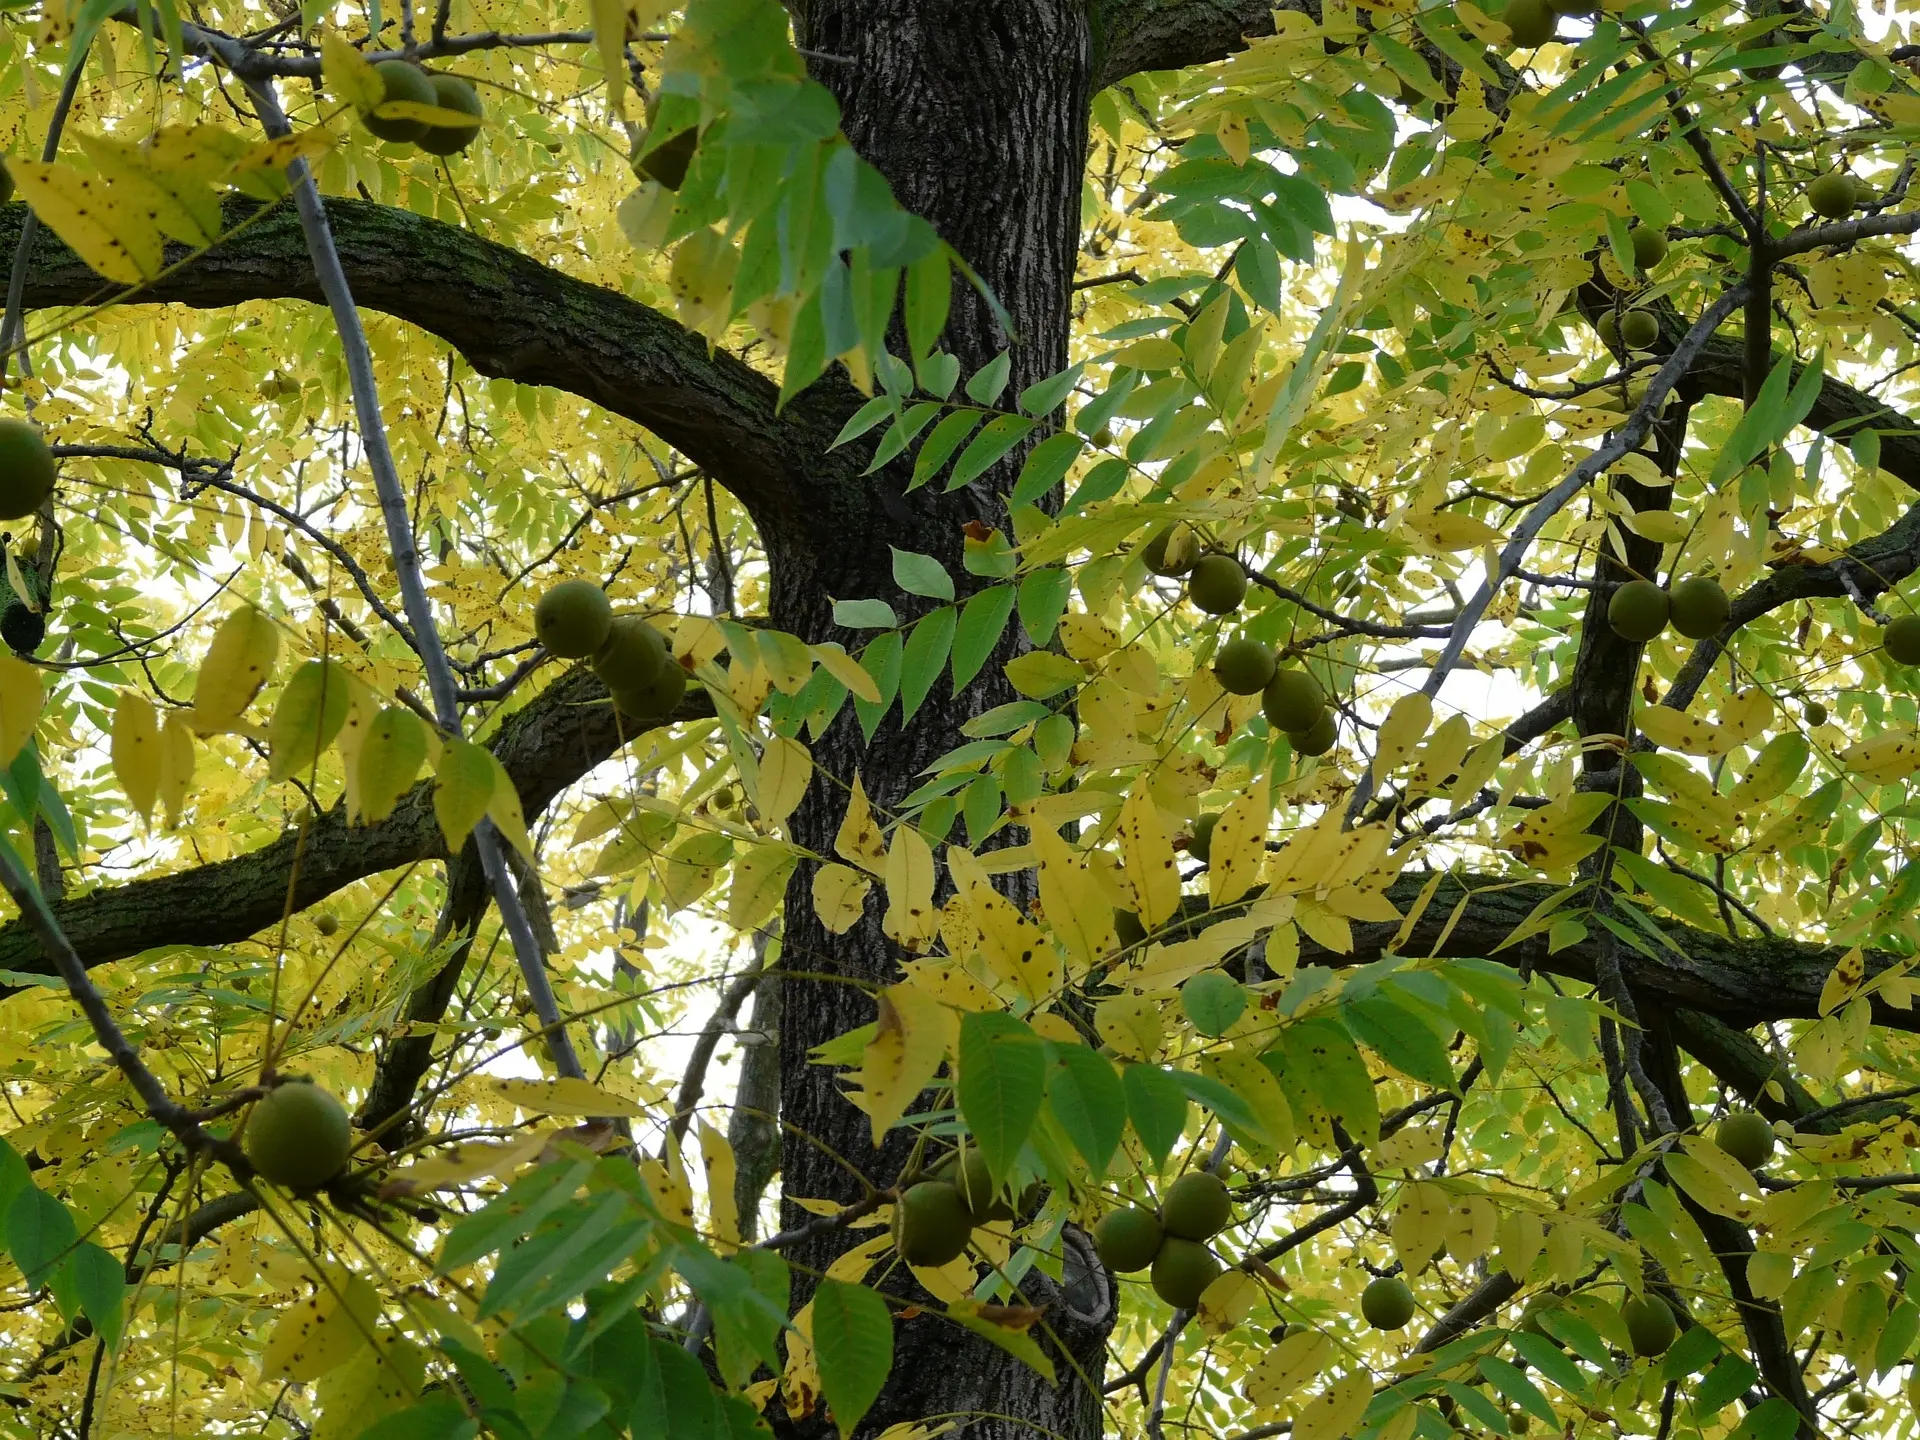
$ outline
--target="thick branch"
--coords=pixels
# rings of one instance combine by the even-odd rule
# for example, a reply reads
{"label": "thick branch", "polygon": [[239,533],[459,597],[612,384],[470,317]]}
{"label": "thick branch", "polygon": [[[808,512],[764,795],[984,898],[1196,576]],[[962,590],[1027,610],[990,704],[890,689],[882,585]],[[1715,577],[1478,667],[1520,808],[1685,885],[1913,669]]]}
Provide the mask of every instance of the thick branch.
{"label": "thick branch", "polygon": [[1215,61],[1246,48],[1247,40],[1274,34],[1273,12],[1280,9],[1318,16],[1319,5],[1311,0],[1107,0],[1096,7],[1098,47],[1094,67],[1094,89],[1102,89],[1141,71],[1179,69]]}
{"label": "thick branch", "polygon": [[[402,210],[355,200],[329,199],[326,211],[356,303],[416,325],[453,345],[480,374],[566,390],[647,427],[719,480],[749,508],[758,524],[805,525],[817,510],[820,491],[850,465],[826,454],[844,414],[833,386],[799,397],[778,415],[775,383],[644,304],[557,271],[455,226]],[[265,299],[323,299],[297,218],[289,205],[260,216],[258,203],[239,199],[227,202],[225,225],[252,224],[191,261],[184,247],[169,247],[170,272],[122,302],[168,302],[206,309]],[[31,246],[24,299],[28,309],[99,303],[117,292],[44,229]],[[18,203],[0,207],[0,253],[15,246],[28,208]]]}
{"label": "thick branch", "polygon": [[[375,873],[420,860],[444,858],[446,847],[432,809],[432,781],[424,781],[408,793],[388,819],[373,826],[352,825],[339,805],[310,825],[303,850],[293,833],[247,855],[174,874],[139,880],[55,904],[51,910],[81,959],[89,967],[169,944],[221,945],[237,943],[279,921],[288,900],[290,881],[294,908],[306,909],[344,886]],[[528,818],[537,815],[563,790],[611,755],[635,731],[621,729],[598,681],[582,666],[562,678],[506,723],[491,747],[515,782]],[[55,974],[32,928],[23,918],[0,927],[0,969],[43,975]],[[695,691],[675,719],[693,719],[711,712],[704,692]]]}
{"label": "thick branch", "polygon": [[[1698,1011],[1738,1028],[1781,1018],[1817,1018],[1819,993],[1844,948],[1763,937],[1736,940],[1669,920],[1659,926],[1678,949],[1661,949],[1651,956],[1624,945],[1618,954],[1624,980],[1643,1005]],[[1500,948],[1539,903],[1557,892],[1558,887],[1533,881],[1516,884],[1471,875],[1444,880],[1407,939],[1394,952],[1410,956],[1438,955],[1457,958],[1479,957],[1593,984],[1599,948],[1593,936],[1553,952],[1544,932]],[[1352,927],[1354,951],[1340,956],[1311,941],[1302,944],[1302,962],[1341,966],[1367,963],[1388,951],[1399,925],[1356,922]],[[1873,1022],[1888,1029],[1920,1031],[1920,1015],[1874,1001]],[[1415,871],[1396,882],[1387,895],[1404,911],[1429,877]],[[1870,951],[1866,959],[1870,976],[1897,962],[1892,955]]]}

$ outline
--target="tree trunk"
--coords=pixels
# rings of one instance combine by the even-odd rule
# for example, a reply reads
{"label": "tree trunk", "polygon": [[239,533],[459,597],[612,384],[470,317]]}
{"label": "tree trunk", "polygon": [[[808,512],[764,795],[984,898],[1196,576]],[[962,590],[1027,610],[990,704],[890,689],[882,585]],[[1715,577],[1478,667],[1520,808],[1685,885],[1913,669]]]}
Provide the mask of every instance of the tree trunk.
{"label": "tree trunk", "polygon": [[[957,282],[945,345],[969,374],[1011,348],[1009,393],[1065,367],[1087,126],[1090,47],[1082,0],[795,0],[797,39],[842,106],[844,129],[856,147],[976,270],[1011,316],[1012,336],[1003,333],[990,304],[964,282]],[[977,1440],[1045,1433],[1090,1440],[1100,1431],[1099,1378],[1111,1313],[1105,1276],[1084,1266],[1065,1293],[1035,1274],[1027,1298],[1049,1305],[1046,1322],[1067,1352],[1053,1351],[1061,1382],[1055,1387],[1000,1351],[930,1314],[900,1325],[892,1380],[862,1429],[871,1433],[902,1420],[980,1414],[966,1432]],[[864,641],[831,625],[831,599],[881,596],[900,606],[889,546],[934,555],[949,569],[962,596],[977,585],[962,568],[964,529],[971,521],[1007,530],[1004,500],[1024,456],[1023,448],[963,491],[905,490],[908,467],[893,466],[871,481],[863,524],[823,549],[801,534],[764,536],[772,570],[771,621],[810,640]],[[856,1164],[879,1186],[893,1183],[906,1152],[904,1137],[876,1152],[866,1117],[844,1098],[831,1071],[810,1062],[811,1048],[873,1018],[871,999],[858,986],[793,978],[786,981],[781,1028],[784,1221],[804,1219],[794,1197],[852,1201],[862,1192],[841,1162]],[[1021,644],[1015,625],[978,680],[956,697],[941,683],[907,724],[896,706],[869,743],[849,706],[813,748],[817,779],[793,820],[794,839],[816,853],[829,856],[856,774],[884,822],[930,761],[963,741],[963,722],[1012,697],[999,667]],[[843,936],[830,935],[814,915],[810,864],[795,874],[786,902],[783,968],[881,984],[897,977],[897,951],[879,927],[884,900],[875,889],[862,920]],[[848,1239],[835,1234],[791,1254],[799,1298]],[[797,1428],[824,1433],[819,1415]]]}

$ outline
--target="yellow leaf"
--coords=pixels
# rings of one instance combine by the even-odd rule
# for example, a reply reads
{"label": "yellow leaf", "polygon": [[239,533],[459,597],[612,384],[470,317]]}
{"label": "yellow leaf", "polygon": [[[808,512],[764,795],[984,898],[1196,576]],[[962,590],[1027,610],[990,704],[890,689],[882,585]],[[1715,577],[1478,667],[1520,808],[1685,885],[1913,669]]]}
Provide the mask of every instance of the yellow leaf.
{"label": "yellow leaf", "polygon": [[837,643],[829,642],[810,646],[814,658],[854,696],[869,703],[880,703],[881,693],[874,678]]}
{"label": "yellow leaf", "polygon": [[359,1275],[329,1270],[322,1288],[282,1313],[261,1355],[261,1378],[266,1381],[282,1379],[308,1383],[354,1357],[355,1353],[372,1339],[380,1308],[379,1294],[370,1281]]}
{"label": "yellow leaf", "polygon": [[1836,758],[1847,771],[1877,783],[1889,783],[1913,774],[1920,766],[1920,734],[1895,732],[1875,736],[1849,746],[1839,752]]}
{"label": "yellow leaf", "polygon": [[815,910],[823,925],[830,933],[843,934],[860,920],[871,883],[869,877],[844,865],[826,863],[817,870],[812,881],[812,894]]}
{"label": "yellow leaf", "polygon": [[278,629],[262,611],[251,605],[242,605],[227,616],[217,631],[197,677],[191,721],[196,731],[206,736],[233,728],[271,674],[279,646]]}
{"label": "yellow leaf", "polygon": [[1624,518],[1627,527],[1640,537],[1662,544],[1679,543],[1687,538],[1693,523],[1686,517],[1669,510],[1638,511]]}
{"label": "yellow leaf", "polygon": [[800,803],[812,778],[813,764],[810,752],[799,741],[776,735],[766,746],[760,758],[759,807],[763,821],[772,826],[784,823]]}
{"label": "yellow leaf", "polygon": [[130,800],[134,811],[143,821],[149,818],[158,798],[162,757],[159,727],[154,708],[145,697],[129,691],[120,691],[116,697],[111,740],[111,758],[116,777]]}
{"label": "yellow leaf", "polygon": [[461,1142],[436,1150],[429,1158],[394,1171],[381,1185],[382,1198],[400,1198],[463,1185],[510,1171],[537,1160],[557,1132],[551,1129],[532,1130],[508,1142],[496,1144]]}
{"label": "yellow leaf", "polygon": [[1338,1379],[1320,1396],[1301,1410],[1294,1423],[1293,1440],[1335,1440],[1353,1432],[1372,1398],[1372,1378],[1364,1371],[1356,1371]]}
{"label": "yellow leaf", "polygon": [[494,781],[486,815],[503,837],[529,860],[534,858],[533,845],[526,829],[522,805],[516,786],[497,757],[484,747],[480,747],[493,772]]}
{"label": "yellow leaf", "polygon": [[1118,649],[1122,643],[1121,636],[1104,622],[1092,615],[1077,613],[1064,616],[1058,626],[1062,647],[1073,660],[1083,662],[1096,661]]}
{"label": "yellow leaf", "polygon": [[910,982],[901,982],[879,992],[875,1032],[865,1049],[861,1068],[854,1073],[862,1088],[861,1107],[869,1116],[874,1146],[880,1147],[888,1130],[896,1124],[937,1072],[953,1044],[958,1028],[952,1012],[932,995]]}
{"label": "yellow leaf", "polygon": [[794,636],[774,630],[759,630],[754,636],[760,661],[775,685],[783,694],[794,695],[804,688],[812,674],[812,660],[807,646]]}
{"label": "yellow leaf", "polygon": [[10,765],[31,738],[37,725],[43,701],[43,692],[40,672],[34,667],[0,650],[0,767]]}
{"label": "yellow leaf", "polygon": [[1246,1398],[1260,1411],[1277,1410],[1310,1380],[1325,1372],[1335,1356],[1334,1344],[1327,1335],[1312,1329],[1290,1329],[1288,1334],[1263,1354],[1248,1376],[1245,1387]]}
{"label": "yellow leaf", "polygon": [[180,714],[168,714],[160,733],[160,759],[157,794],[167,812],[168,825],[177,824],[191,786],[195,765],[195,749],[191,727]]}
{"label": "yellow leaf", "polygon": [[886,862],[887,850],[885,839],[876,823],[860,777],[856,775],[847,808],[835,839],[834,850],[838,855],[872,874],[880,875]]}
{"label": "yellow leaf", "polygon": [[912,954],[924,953],[938,934],[939,912],[933,901],[935,870],[931,849],[919,831],[909,822],[897,825],[885,864],[885,886],[888,903],[883,919],[883,933]]}
{"label": "yellow leaf", "polygon": [[12,155],[6,163],[19,197],[28,202],[40,222],[48,226],[92,269],[110,281],[132,285],[157,278],[164,264],[164,237],[148,211],[140,205],[132,187],[114,184],[98,176],[84,175],[62,163],[45,164]]}
{"label": "yellow leaf", "polygon": [[1449,552],[1470,549],[1504,540],[1504,533],[1475,517],[1452,511],[1428,511],[1406,516],[1406,526],[1433,549]]}
{"label": "yellow leaf", "polygon": [[1047,651],[1033,651],[1007,662],[1003,669],[1016,693],[1031,699],[1045,699],[1081,683],[1086,677],[1080,665],[1068,657]]}
{"label": "yellow leaf", "polygon": [[495,759],[484,747],[465,740],[455,740],[444,746],[438,765],[433,799],[435,815],[451,853],[457,854],[478,822],[488,811],[496,784]]}
{"label": "yellow leaf", "polygon": [[644,1108],[634,1100],[612,1094],[580,1078],[562,1077],[554,1079],[499,1079],[492,1082],[492,1089],[506,1102],[530,1113],[599,1117],[639,1117],[646,1113]]}
{"label": "yellow leaf", "polygon": [[1377,735],[1374,774],[1377,780],[1391,773],[1410,755],[1431,726],[1433,714],[1432,701],[1423,693],[1416,692],[1401,697],[1391,708]]}
{"label": "yellow leaf", "polygon": [[147,147],[105,136],[81,135],[76,141],[102,177],[112,185],[115,199],[142,206],[164,236],[200,248],[210,244],[220,236],[222,219],[219,196],[207,175],[194,168],[169,168],[156,163],[157,157]]}
{"label": "yellow leaf", "polygon": [[323,77],[328,89],[345,103],[359,110],[370,110],[385,100],[386,86],[373,66],[341,33],[329,30],[321,37]]}
{"label": "yellow leaf", "polygon": [[1160,927],[1178,912],[1180,901],[1180,878],[1173,849],[1147,781],[1142,779],[1128,795],[1119,818],[1120,846],[1124,864],[1123,879],[1134,901],[1134,911],[1149,931]]}
{"label": "yellow leaf", "polygon": [[1083,975],[1117,949],[1111,907],[1105,903],[1093,877],[1077,859],[1068,843],[1051,826],[1041,825],[1031,831],[1037,862],[1038,893],[1042,911],[1055,937],[1063,943],[1075,976]]}
{"label": "yellow leaf", "polygon": [[985,883],[975,883],[967,895],[981,934],[982,954],[997,976],[1012,985],[1023,999],[1036,1006],[1049,998],[1059,987],[1062,977],[1058,956],[1045,934],[1021,914],[1014,904]]}
{"label": "yellow leaf", "polygon": [[1267,830],[1271,809],[1266,782],[1262,778],[1250,792],[1234,800],[1220,816],[1211,839],[1208,874],[1210,895],[1215,906],[1239,900],[1258,885],[1265,859]]}
{"label": "yellow leaf", "polygon": [[738,1208],[735,1198],[736,1161],[728,1139],[703,1121],[696,1127],[706,1174],[708,1207],[712,1234],[727,1248],[737,1248],[741,1243]]}
{"label": "yellow leaf", "polygon": [[391,814],[399,798],[409,790],[427,757],[428,743],[424,725],[412,711],[396,706],[380,710],[360,748],[356,764],[361,823],[376,824]]}
{"label": "yellow leaf", "polygon": [[1857,945],[1843,954],[1824,983],[1817,1007],[1821,1016],[1831,1015],[1857,992],[1866,975],[1866,966],[1862,950]]}
{"label": "yellow leaf", "polygon": [[797,860],[797,854],[783,846],[766,845],[755,847],[734,860],[733,881],[728,894],[728,924],[742,932],[756,929],[768,919],[783,898],[788,880]]}
{"label": "yellow leaf", "polygon": [[1247,1320],[1256,1305],[1265,1298],[1265,1289],[1257,1278],[1243,1270],[1227,1270],[1211,1282],[1201,1296],[1198,1317],[1203,1329],[1210,1335],[1221,1335]]}
{"label": "yellow leaf", "polygon": [[1101,1040],[1123,1058],[1130,1060],[1147,1060],[1160,1049],[1164,1038],[1162,1011],[1163,1001],[1147,995],[1124,995],[1099,1001],[1094,1016],[1095,1029]]}

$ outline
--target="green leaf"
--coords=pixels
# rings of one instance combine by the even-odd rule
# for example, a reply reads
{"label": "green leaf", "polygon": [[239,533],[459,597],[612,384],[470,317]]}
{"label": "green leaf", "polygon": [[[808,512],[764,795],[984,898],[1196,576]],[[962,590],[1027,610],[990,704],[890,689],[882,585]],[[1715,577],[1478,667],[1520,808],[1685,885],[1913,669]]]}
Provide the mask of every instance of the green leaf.
{"label": "green leaf", "polygon": [[122,1327],[125,1280],[123,1263],[111,1253],[92,1241],[80,1243],[70,1261],[74,1288],[80,1305],[110,1353],[117,1348]]}
{"label": "green leaf", "polygon": [[1776,419],[1783,413],[1795,359],[1790,352],[1780,356],[1762,385],[1753,405],[1743,414],[1718,457],[1708,483],[1710,488],[1717,489],[1758,456],[1774,437]]}
{"label": "green leaf", "polygon": [[275,781],[307,773],[339,733],[346,720],[350,706],[348,673],[338,662],[314,660],[302,664],[288,680],[267,728],[270,751],[269,779]]}
{"label": "green leaf", "polygon": [[1189,1103],[1185,1089],[1169,1072],[1155,1065],[1137,1063],[1128,1065],[1122,1073],[1122,1083],[1129,1117],[1138,1136],[1157,1166],[1164,1165],[1173,1147],[1184,1131]]}
{"label": "green leaf", "polygon": [[1350,1031],[1386,1062],[1412,1078],[1440,1090],[1455,1090],[1456,1082],[1446,1047],[1432,1025],[1422,1016],[1378,988],[1369,994],[1344,997],[1342,1006]]}
{"label": "green leaf", "polygon": [[1004,669],[1015,691],[1028,699],[1043,700],[1080,684],[1087,677],[1079,664],[1066,656],[1046,651],[1031,651],[1008,662]]}
{"label": "green leaf", "polygon": [[1010,351],[1003,351],[966,381],[965,391],[969,398],[984,406],[992,406],[1004,390],[1010,377]]}
{"label": "green leaf", "polygon": [[917,455],[909,488],[916,489],[925,484],[943,468],[954,452],[984,418],[982,412],[970,409],[960,409],[948,415],[928,434]]}
{"label": "green leaf", "polygon": [[874,680],[880,695],[879,701],[868,701],[855,696],[853,703],[866,738],[871,739],[881,719],[892,705],[898,694],[904,639],[899,630],[888,630],[867,645],[860,658],[862,666]]}
{"label": "green leaf", "polygon": [[893,1363],[893,1322],[885,1302],[869,1288],[828,1279],[821,1282],[812,1304],[812,1338],[822,1389],[835,1423],[843,1437],[850,1436],[879,1395]]}
{"label": "green leaf", "polygon": [[904,720],[910,720],[917,711],[946,665],[955,633],[957,612],[950,604],[930,612],[919,621],[908,635],[903,655],[900,683],[900,696]]}
{"label": "green leaf", "polygon": [[951,577],[937,560],[929,555],[891,547],[893,579],[907,593],[950,602],[955,598],[954,584]]}
{"label": "green leaf", "polygon": [[1212,1077],[1191,1072],[1175,1070],[1171,1074],[1192,1100],[1211,1110],[1225,1123],[1259,1143],[1271,1143],[1271,1136],[1256,1111],[1239,1093],[1224,1083]]}
{"label": "green leaf", "polygon": [[1085,442],[1071,432],[1062,432],[1045,439],[1029,453],[1008,502],[1010,507],[1017,507],[1038,500],[1060,482],[1082,451]]}
{"label": "green leaf", "polygon": [[949,1317],[967,1329],[1011,1355],[1037,1372],[1050,1384],[1058,1383],[1055,1368],[1032,1333],[985,1317],[972,1308],[972,1302],[966,1302],[948,1311]]}
{"label": "green leaf", "polygon": [[462,1405],[452,1397],[443,1395],[429,1398],[400,1412],[385,1417],[360,1433],[359,1440],[471,1440],[479,1432],[479,1422],[470,1417]]}
{"label": "green leaf", "polygon": [[437,770],[433,801],[436,818],[448,843],[450,853],[457,854],[473,829],[491,806],[497,781],[494,757],[482,746],[466,740],[455,740],[445,743]]}
{"label": "green leaf", "polygon": [[1585,1396],[1591,1393],[1586,1373],[1569,1359],[1562,1349],[1544,1336],[1516,1330],[1509,1335],[1509,1342],[1515,1352],[1560,1388],[1575,1396]]}
{"label": "green leaf", "polygon": [[946,325],[951,300],[952,280],[950,264],[945,250],[941,249],[914,262],[908,267],[904,303],[904,315],[911,352],[916,364],[931,353]]}
{"label": "green leaf", "polygon": [[976,676],[1000,640],[1015,603],[1016,593],[1012,586],[996,585],[980,592],[969,599],[962,608],[952,644],[953,690],[957,694]]}
{"label": "green leaf", "polygon": [[1353,1137],[1370,1146],[1378,1142],[1380,1119],[1375,1084],[1347,1029],[1330,1015],[1313,1016],[1285,1028],[1280,1034],[1280,1048],[1286,1060],[1277,1072],[1285,1088],[1309,1084],[1327,1113],[1340,1121]]}
{"label": "green leaf", "polygon": [[1547,1398],[1516,1365],[1497,1356],[1483,1355],[1478,1360],[1479,1371],[1495,1389],[1508,1401],[1519,1406],[1551,1427],[1559,1425],[1559,1419]]}
{"label": "green leaf", "polygon": [[1037,422],[1022,416],[1002,414],[981,429],[955,463],[946,485],[948,491],[962,488],[983,474],[996,463],[1017,443],[1036,428]]}
{"label": "green leaf", "polygon": [[1017,405],[1022,412],[1038,418],[1050,413],[1070,395],[1084,370],[1084,362],[1079,362],[1065,370],[1027,386],[1018,396]]}
{"label": "green leaf", "polygon": [[1001,1012],[969,1012],[961,1022],[957,1094],[960,1110],[996,1184],[1006,1181],[1041,1108],[1046,1076],[1045,1045],[1026,1024]]}
{"label": "green leaf", "polygon": [[1710,1370],[1695,1389],[1693,1399],[1695,1414],[1703,1420],[1713,1416],[1735,1399],[1747,1393],[1759,1378],[1759,1372],[1751,1362],[1740,1356],[1728,1355]]}
{"label": "green leaf", "polygon": [[844,425],[828,449],[835,449],[868,432],[883,419],[897,411],[898,401],[893,395],[881,394],[866,402]]}
{"label": "green leaf", "polygon": [[833,621],[835,625],[850,629],[895,629],[901,624],[893,607],[880,599],[835,601],[833,605]]}
{"label": "green leaf", "polygon": [[1047,1098],[1059,1127],[1088,1163],[1094,1179],[1104,1175],[1123,1134],[1127,1116],[1126,1096],[1122,1081],[1107,1057],[1084,1046],[1050,1043],[1046,1046],[1049,1060]]}
{"label": "green leaf", "polygon": [[1030,572],[1020,583],[1018,607],[1022,623],[1032,644],[1039,646],[1049,642],[1064,612],[1071,588],[1071,575],[1064,569],[1046,568]]}
{"label": "green leaf", "polygon": [[29,1291],[38,1290],[76,1243],[77,1231],[72,1216],[59,1200],[30,1183],[15,1196],[7,1216],[7,1235],[9,1249]]}
{"label": "green leaf", "polygon": [[1789,1440],[1797,1434],[1801,1423],[1799,1414],[1789,1402],[1778,1397],[1770,1397],[1748,1413],[1731,1433],[1728,1440]]}
{"label": "green leaf", "polygon": [[478,1318],[509,1312],[525,1317],[564,1303],[590,1284],[605,1278],[653,1229],[650,1219],[634,1215],[628,1195],[616,1192],[602,1195],[592,1207],[578,1206],[556,1218],[556,1223],[503,1254],[479,1306]]}

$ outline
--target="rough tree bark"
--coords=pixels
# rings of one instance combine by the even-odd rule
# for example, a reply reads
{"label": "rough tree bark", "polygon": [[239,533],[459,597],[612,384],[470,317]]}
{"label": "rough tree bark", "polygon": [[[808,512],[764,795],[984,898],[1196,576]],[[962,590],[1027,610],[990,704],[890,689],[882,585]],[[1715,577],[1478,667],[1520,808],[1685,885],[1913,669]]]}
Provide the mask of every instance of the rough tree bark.
{"label": "rough tree bark", "polygon": [[[1008,312],[1010,334],[978,291],[956,282],[945,346],[968,374],[1010,349],[1009,393],[1065,367],[1090,95],[1091,42],[1082,0],[981,0],[962,6],[927,0],[807,0],[794,6],[798,43],[816,56],[814,77],[835,92],[849,140],[889,179],[900,202],[925,218],[971,264]],[[863,1428],[936,1415],[981,1414],[966,1433],[996,1440],[1040,1432],[1081,1440],[1100,1434],[1099,1381],[1111,1316],[1104,1283],[1069,1295],[1035,1275],[1029,1297],[1049,1305],[1047,1322],[1064,1351],[1055,1388],[997,1349],[939,1320],[919,1319],[901,1325],[892,1380]],[[767,534],[774,624],[810,640],[851,639],[831,627],[831,598],[895,594],[889,546],[931,554],[942,561],[965,596],[971,582],[961,564],[965,525],[1009,528],[1004,501],[1025,454],[1020,450],[961,492],[905,491],[906,466],[893,466],[876,479],[866,526],[822,552]],[[803,1218],[792,1197],[856,1200],[862,1191],[841,1160],[850,1160],[881,1186],[897,1178],[907,1148],[902,1142],[874,1151],[866,1120],[808,1054],[814,1046],[873,1018],[872,1003],[857,985],[788,979],[780,1029],[787,1222]],[[849,709],[815,745],[816,781],[792,822],[796,841],[828,856],[856,774],[883,815],[915,786],[926,763],[962,742],[964,721],[1013,697],[993,660],[978,679],[957,697],[938,686],[908,724],[896,708],[869,742]],[[811,901],[812,866],[801,866],[789,890],[783,935],[786,968],[881,984],[896,977],[897,948],[880,932],[881,899],[872,896],[862,921],[837,938],[822,927]],[[834,1234],[793,1255],[797,1277],[823,1268],[847,1240]]]}

